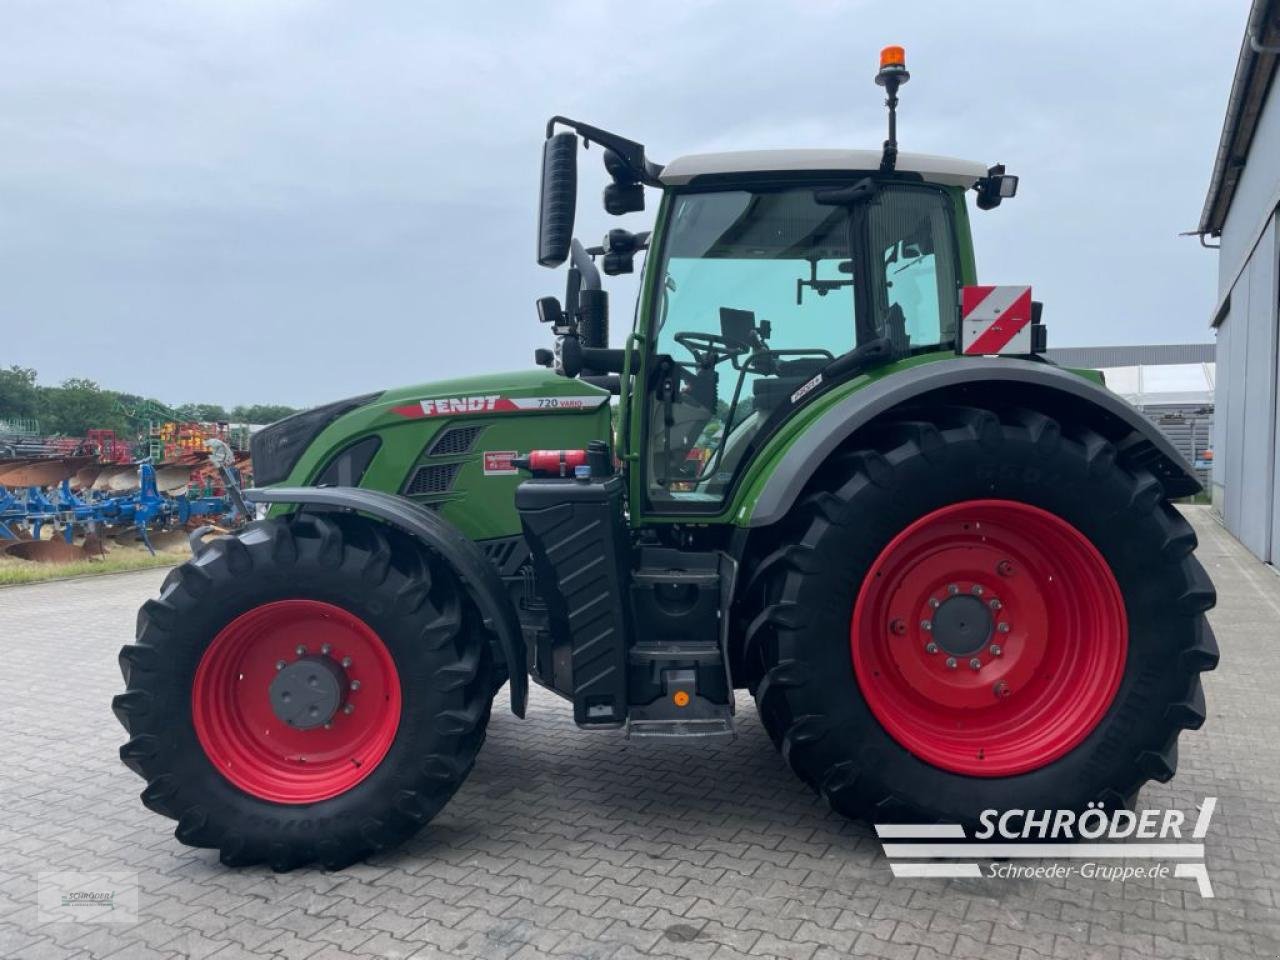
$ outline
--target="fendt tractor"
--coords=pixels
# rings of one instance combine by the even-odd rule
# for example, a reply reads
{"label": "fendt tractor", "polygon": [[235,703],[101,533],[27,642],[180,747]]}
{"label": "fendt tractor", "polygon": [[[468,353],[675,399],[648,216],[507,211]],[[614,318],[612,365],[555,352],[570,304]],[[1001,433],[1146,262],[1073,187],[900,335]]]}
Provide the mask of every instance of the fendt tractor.
{"label": "fendt tractor", "polygon": [[[567,264],[566,296],[536,301],[555,341],[528,371],[462,378],[359,396],[284,418],[252,438],[258,519],[236,534],[202,542],[139,613],[136,640],[119,653],[126,686],[113,708],[129,734],[120,757],[146,781],[142,803],[176,822],[181,843],[218,850],[223,863],[339,867],[402,842],[439,813],[471,771],[502,685],[516,717],[525,716],[529,678],[570,703],[577,726],[702,745],[735,735],[735,690],[751,691],[762,725],[793,772],[841,814],[873,822],[972,823],[988,808],[1112,810],[1132,805],[1142,784],[1174,776],[1179,735],[1206,718],[1200,675],[1219,660],[1205,615],[1216,595],[1194,552],[1197,537],[1171,502],[1200,490],[1192,470],[1159,431],[1090,372],[1064,369],[1046,359],[1041,309],[1028,287],[978,285],[966,195],[985,211],[1014,196],[1018,181],[1001,166],[897,151],[898,88],[909,79],[901,48],[888,47],[876,78],[887,94],[888,137],[881,148],[726,152],[653,162],[642,143],[557,115],[546,124],[536,258],[546,268]],[[574,238],[579,147],[599,150],[608,176],[602,202],[610,215],[642,211],[652,190],[659,199],[651,233],[614,229],[592,248]],[[611,348],[602,276],[630,273],[644,251],[639,301],[623,348]]]}

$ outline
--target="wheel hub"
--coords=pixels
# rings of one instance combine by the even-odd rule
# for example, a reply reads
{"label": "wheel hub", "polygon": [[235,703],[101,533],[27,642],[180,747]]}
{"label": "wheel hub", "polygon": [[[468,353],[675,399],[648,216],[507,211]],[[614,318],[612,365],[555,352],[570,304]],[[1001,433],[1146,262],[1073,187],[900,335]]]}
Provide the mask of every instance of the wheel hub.
{"label": "wheel hub", "polygon": [[994,621],[986,603],[978,597],[971,595],[958,595],[949,597],[938,606],[932,618],[931,636],[943,652],[958,657],[967,657],[977,652],[987,645],[993,633]]}
{"label": "wheel hub", "polygon": [[368,623],[341,607],[316,600],[288,599],[264,603],[231,620],[208,644],[192,683],[192,717],[196,735],[208,759],[225,778],[249,795],[279,803],[315,803],[345,792],[372,773],[386,755],[397,733],[402,705],[398,669],[389,648]]}
{"label": "wheel hub", "polygon": [[272,710],[277,718],[295,729],[306,730],[328,725],[344,703],[351,681],[339,663],[324,655],[309,655],[289,664],[278,671],[269,686],[269,698]]}

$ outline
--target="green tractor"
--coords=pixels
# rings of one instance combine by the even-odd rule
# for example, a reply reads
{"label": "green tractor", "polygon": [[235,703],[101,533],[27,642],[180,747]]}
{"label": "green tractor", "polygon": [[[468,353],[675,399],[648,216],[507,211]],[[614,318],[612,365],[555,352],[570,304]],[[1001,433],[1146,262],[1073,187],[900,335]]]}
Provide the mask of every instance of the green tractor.
{"label": "green tractor", "polygon": [[[736,689],[751,691],[763,726],[790,768],[843,815],[875,822],[974,823],[986,808],[1121,809],[1147,780],[1174,776],[1178,735],[1206,717],[1200,677],[1219,657],[1205,614],[1215,601],[1189,525],[1170,502],[1200,489],[1190,467],[1150,423],[1087,371],[1065,370],[1044,359],[1044,329],[1028,288],[978,286],[965,197],[990,210],[1017,191],[1004,167],[897,151],[894,112],[906,72],[900,48],[886,49],[877,78],[888,94],[889,136],[882,149],[757,151],[688,156],[660,166],[638,142],[559,116],[549,121],[543,156],[538,262],[567,268],[566,298],[537,301],[556,343],[530,371],[444,381],[348,399],[277,421],[252,438],[256,488],[243,492],[263,515],[238,533],[203,543],[139,612],[136,640],[119,654],[127,689],[113,705],[129,736],[120,757],[146,781],[142,803],[176,822],[180,842],[219,851],[223,863],[339,867],[400,843],[432,819],[466,779],[484,740],[493,700],[505,683],[513,713],[525,716],[529,678],[571,703],[575,723],[650,739],[733,737]],[[649,190],[660,198],[651,234],[614,230],[594,249],[573,239],[579,148],[598,147],[610,178],[602,200],[611,215],[643,210]],[[633,331],[613,350],[600,276],[630,272],[646,250]]]}

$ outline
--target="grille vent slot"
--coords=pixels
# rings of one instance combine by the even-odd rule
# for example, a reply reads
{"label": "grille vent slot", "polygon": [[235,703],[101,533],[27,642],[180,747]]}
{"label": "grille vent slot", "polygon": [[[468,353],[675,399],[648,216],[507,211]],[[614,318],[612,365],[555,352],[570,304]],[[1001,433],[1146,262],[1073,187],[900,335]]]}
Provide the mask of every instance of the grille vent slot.
{"label": "grille vent slot", "polygon": [[452,427],[441,433],[434,441],[428,451],[427,456],[438,456],[464,454],[470,451],[479,435],[484,429],[484,425],[465,425]]}
{"label": "grille vent slot", "polygon": [[452,487],[463,464],[454,463],[420,466],[414,473],[405,490],[405,495],[443,494],[448,492]]}
{"label": "grille vent slot", "polygon": [[522,536],[517,536],[478,542],[487,557],[498,568],[500,576],[509,577],[517,575],[528,559],[530,552],[526,542]]}

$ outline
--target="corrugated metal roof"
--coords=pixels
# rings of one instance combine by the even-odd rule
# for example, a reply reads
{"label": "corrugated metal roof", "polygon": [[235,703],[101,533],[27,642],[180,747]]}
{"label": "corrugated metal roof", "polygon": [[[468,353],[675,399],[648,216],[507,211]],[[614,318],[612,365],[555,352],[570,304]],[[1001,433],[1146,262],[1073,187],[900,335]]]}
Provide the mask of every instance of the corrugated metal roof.
{"label": "corrugated metal roof", "polygon": [[1055,348],[1046,352],[1047,358],[1062,366],[1094,369],[1133,366],[1147,366],[1177,364],[1208,363],[1215,361],[1216,343],[1204,343]]}

